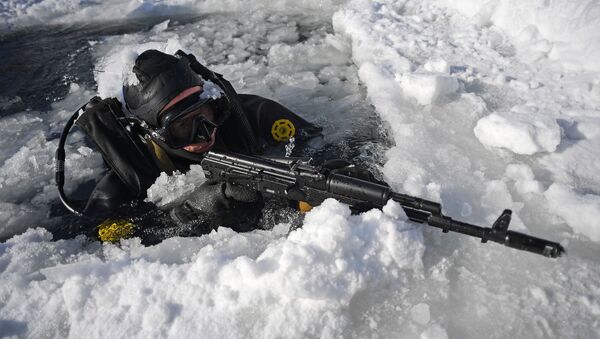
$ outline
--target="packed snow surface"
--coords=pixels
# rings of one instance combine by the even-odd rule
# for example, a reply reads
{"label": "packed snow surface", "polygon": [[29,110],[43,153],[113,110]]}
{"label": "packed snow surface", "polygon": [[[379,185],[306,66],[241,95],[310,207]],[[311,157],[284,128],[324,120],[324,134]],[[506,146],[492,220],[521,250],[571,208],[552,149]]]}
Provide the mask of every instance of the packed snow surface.
{"label": "packed snow surface", "polygon": [[[9,30],[41,23],[69,23],[130,18],[157,14],[202,13],[197,20],[181,24],[172,19],[140,32],[107,36],[88,43],[93,55],[96,90],[71,83],[69,94],[48,112],[27,111],[1,118],[0,187],[0,236],[10,239],[0,244],[0,336],[122,338],[202,336],[207,337],[321,337],[482,338],[600,338],[600,105],[600,4],[596,1],[379,1],[293,1],[258,2],[256,9],[241,1],[179,1],[71,2],[59,0],[11,1],[0,4],[1,28]],[[272,229],[239,234],[223,227],[203,237],[171,238],[153,246],[143,246],[137,237],[117,244],[102,244],[82,237],[57,241],[40,225],[61,224],[61,217],[47,218],[57,202],[52,159],[61,128],[73,110],[94,95],[119,97],[124,74],[136,55],[151,47],[171,53],[183,48],[232,81],[238,91],[272,97],[325,129],[326,142],[343,144],[370,123],[367,113],[375,110],[391,146],[364,144],[356,161],[383,159],[382,176],[395,190],[441,202],[447,216],[488,227],[505,207],[513,210],[512,229],[561,242],[567,248],[568,256],[554,260],[410,223],[397,203],[356,215],[337,201],[329,200],[305,215],[301,228],[293,229],[289,223],[277,223]],[[67,191],[102,175],[102,160],[77,131],[68,138],[67,153]],[[191,194],[203,178],[202,170],[194,166],[188,174],[161,175],[149,191],[147,200],[164,209]],[[16,99],[2,96],[2,105],[9,105]]]}
{"label": "packed snow surface", "polygon": [[[157,337],[187,337],[191,332],[212,338],[220,337],[273,336],[289,337],[320,334],[327,337],[340,337],[351,322],[350,314],[346,311],[359,291],[381,288],[397,279],[406,279],[410,273],[403,268],[420,266],[423,249],[422,234],[415,226],[405,221],[406,217],[398,204],[392,202],[382,211],[375,210],[351,217],[349,208],[334,200],[328,200],[307,215],[302,228],[288,234],[284,224],[272,230],[240,235],[225,228],[201,238],[173,238],[153,247],[143,247],[134,238],[117,246],[85,246],[82,240],[51,242],[51,235],[43,229],[31,230],[2,244],[8,264],[2,278],[20,298],[9,297],[3,286],[2,297],[8,297],[6,308],[35,319],[51,316],[56,328],[44,329],[46,335],[62,336],[60,323],[69,323],[69,337],[119,337],[138,338]],[[55,298],[40,310],[36,305],[38,298]],[[56,251],[69,255],[70,259],[49,255]],[[29,284],[39,285],[43,292],[30,290]],[[36,329],[31,329],[30,336],[39,337]],[[47,248],[41,254],[36,245]],[[47,260],[39,260],[44,253],[48,254]],[[24,282],[22,274],[30,276]]]}

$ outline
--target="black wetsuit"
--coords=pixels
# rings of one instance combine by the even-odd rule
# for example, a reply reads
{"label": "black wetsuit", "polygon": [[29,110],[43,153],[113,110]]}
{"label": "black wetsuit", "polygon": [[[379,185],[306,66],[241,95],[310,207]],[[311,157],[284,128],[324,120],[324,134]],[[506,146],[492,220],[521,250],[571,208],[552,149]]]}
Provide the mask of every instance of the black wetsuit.
{"label": "black wetsuit", "polygon": [[[272,100],[254,95],[239,94],[238,97],[259,146],[258,153],[262,155],[285,155],[285,147],[288,143],[287,137],[294,136],[296,148],[302,148],[306,142],[320,136],[321,129],[305,120],[282,105]],[[231,227],[238,231],[244,231],[252,228],[258,219],[263,203],[261,198],[250,202],[237,201],[225,195],[225,189],[212,183],[207,183],[204,188],[207,192],[206,197],[209,201],[201,203],[208,211],[204,214],[197,210],[192,211],[184,206],[178,209],[179,218],[189,212],[194,214],[184,216],[188,218],[206,218],[205,222],[212,227],[220,225]],[[112,169],[97,183],[84,211],[87,215],[119,217],[112,215],[124,203],[140,197],[134,197]],[[213,151],[245,152],[241,144],[240,132],[231,119],[227,119],[217,130],[216,140]],[[176,152],[165,149],[167,155],[176,169],[182,172],[189,170],[189,166],[197,162],[176,156]]]}

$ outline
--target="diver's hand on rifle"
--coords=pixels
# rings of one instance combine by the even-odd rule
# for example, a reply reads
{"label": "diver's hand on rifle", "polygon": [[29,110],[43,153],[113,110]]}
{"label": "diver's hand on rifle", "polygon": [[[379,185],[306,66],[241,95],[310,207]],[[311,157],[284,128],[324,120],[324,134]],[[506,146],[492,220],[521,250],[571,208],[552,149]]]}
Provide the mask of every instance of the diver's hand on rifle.
{"label": "diver's hand on rifle", "polygon": [[209,231],[219,226],[226,226],[238,231],[245,231],[254,226],[260,217],[263,204],[262,196],[258,192],[242,186],[225,182],[207,181],[200,186],[189,199],[182,204],[174,208],[170,214],[175,221],[181,223],[189,223],[193,222],[207,227]]}
{"label": "diver's hand on rifle", "polygon": [[222,190],[224,195],[228,200],[233,201],[251,203],[257,202],[262,199],[259,192],[255,191],[243,186],[227,183],[222,184]]}

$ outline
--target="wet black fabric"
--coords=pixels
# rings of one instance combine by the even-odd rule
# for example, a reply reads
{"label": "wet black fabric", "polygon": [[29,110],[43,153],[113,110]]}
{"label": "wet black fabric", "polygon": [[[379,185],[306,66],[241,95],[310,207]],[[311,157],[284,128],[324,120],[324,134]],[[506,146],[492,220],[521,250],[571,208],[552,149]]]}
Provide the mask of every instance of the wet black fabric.
{"label": "wet black fabric", "polygon": [[85,112],[77,119],[76,124],[94,143],[111,169],[127,189],[132,197],[145,198],[147,188],[153,183],[160,173],[143,139],[138,134],[128,131],[126,126],[125,117],[122,111],[120,102],[113,98],[101,100],[92,100],[91,105],[86,106]]}
{"label": "wet black fabric", "polygon": [[284,106],[277,102],[266,98],[255,95],[241,94],[239,96],[245,110],[247,117],[259,143],[261,154],[278,152],[285,154],[284,146],[288,141],[280,141],[276,140],[273,134],[273,126],[279,121],[286,120],[292,123],[295,129],[294,137],[296,145],[300,145],[310,139],[320,135],[322,129],[310,123]]}
{"label": "wet black fabric", "polygon": [[[272,134],[272,128],[274,123],[279,120],[288,120],[293,123],[296,130],[294,137],[295,143],[299,145],[310,139],[320,135],[321,128],[310,123],[284,106],[272,100],[256,95],[240,94],[239,98],[254,135],[259,147],[259,154],[264,155],[285,155],[285,146],[287,142],[275,140]],[[245,153],[239,145],[243,141],[238,138],[239,133],[235,133],[235,126],[231,125],[226,122],[218,131],[218,139],[223,141],[223,150],[239,153]]]}
{"label": "wet black fabric", "polygon": [[115,172],[111,170],[106,174],[96,186],[90,197],[84,210],[84,215],[92,215],[99,218],[110,216],[110,214],[115,212],[122,204],[135,198],[115,173]]}
{"label": "wet black fabric", "polygon": [[[249,192],[237,191],[235,187],[219,186],[215,183],[207,183],[201,187],[201,193],[204,189],[206,194],[200,205],[185,203],[175,208],[171,213],[172,217],[180,222],[194,222],[208,231],[217,226],[226,226],[238,231],[247,231],[254,228],[260,217],[263,204],[262,199],[253,200],[248,198]],[[270,132],[274,122],[281,119],[289,119],[296,127],[296,145],[320,135],[320,128],[308,122],[279,103],[259,96],[240,94],[239,98],[254,135],[260,146],[260,155],[284,155],[286,142],[275,140]],[[103,206],[113,206],[126,201],[118,192],[123,192],[124,183],[119,180],[114,180],[115,175],[112,171],[107,174],[111,179],[101,180],[96,187],[97,194],[90,199],[88,206],[98,206],[102,208],[89,208],[90,212],[103,211]],[[245,140],[239,137],[241,133],[238,129],[238,124],[226,122],[218,128],[216,143],[212,150],[245,153],[246,149],[240,144]],[[169,156],[179,171],[186,172],[190,165],[199,162],[178,156],[188,152],[181,150],[171,150],[165,147],[165,151]],[[155,180],[158,174],[151,180],[146,181],[144,192]],[[137,196],[128,195],[129,200]]]}

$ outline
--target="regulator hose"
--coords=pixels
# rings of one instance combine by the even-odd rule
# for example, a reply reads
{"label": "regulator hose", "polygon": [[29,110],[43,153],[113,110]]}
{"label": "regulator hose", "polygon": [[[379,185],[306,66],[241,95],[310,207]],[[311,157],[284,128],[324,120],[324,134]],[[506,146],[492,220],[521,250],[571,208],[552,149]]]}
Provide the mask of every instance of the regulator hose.
{"label": "regulator hose", "polygon": [[79,108],[68,120],[62,132],[56,152],[55,157],[56,160],[55,165],[55,179],[60,199],[63,205],[71,212],[78,216],[84,216],[83,212],[76,209],[66,196],[64,189],[65,177],[64,173],[65,165],[65,159],[66,157],[64,147],[69,133],[74,123],[78,118],[88,103],[86,103]]}

